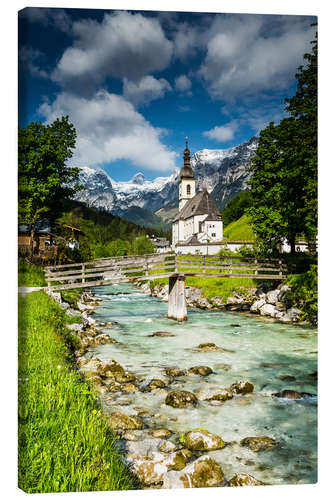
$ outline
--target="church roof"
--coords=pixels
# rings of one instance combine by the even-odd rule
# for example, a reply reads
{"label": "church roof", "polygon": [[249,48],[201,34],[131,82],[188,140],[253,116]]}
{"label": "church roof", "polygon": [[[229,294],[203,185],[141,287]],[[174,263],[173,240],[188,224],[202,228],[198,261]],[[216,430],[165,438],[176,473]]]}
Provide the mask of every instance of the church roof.
{"label": "church roof", "polygon": [[175,221],[182,219],[187,219],[196,215],[203,215],[207,214],[207,219],[212,220],[221,220],[221,216],[216,206],[211,197],[206,189],[196,195],[188,201],[182,209],[177,215],[174,220]]}

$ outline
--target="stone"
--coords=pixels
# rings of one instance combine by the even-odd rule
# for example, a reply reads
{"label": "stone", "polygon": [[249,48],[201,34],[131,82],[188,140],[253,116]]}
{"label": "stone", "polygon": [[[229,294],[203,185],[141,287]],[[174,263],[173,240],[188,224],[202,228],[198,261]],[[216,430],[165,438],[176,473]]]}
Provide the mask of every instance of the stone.
{"label": "stone", "polygon": [[186,370],[182,370],[178,368],[174,367],[175,368],[169,368],[165,369],[165,372],[167,376],[175,377],[182,376],[186,375]]}
{"label": "stone", "polygon": [[259,299],[252,304],[250,308],[250,312],[254,313],[258,313],[259,312],[261,307],[265,305],[265,303],[266,303],[264,299]]}
{"label": "stone", "polygon": [[70,304],[66,302],[61,302],[60,305],[61,308],[64,309],[68,309],[70,308]]}
{"label": "stone", "polygon": [[265,316],[274,316],[276,313],[277,312],[275,306],[271,304],[265,303],[260,309],[260,315]]}
{"label": "stone", "polygon": [[255,452],[264,451],[271,449],[277,445],[276,441],[272,438],[266,436],[263,436],[259,437],[249,437],[242,439],[240,443],[242,447],[243,446],[246,447]]}
{"label": "stone", "polygon": [[203,401],[222,401],[222,402],[232,398],[233,396],[233,392],[231,388],[224,388],[220,389],[206,389],[199,391],[196,395],[198,400]]}
{"label": "stone", "polygon": [[164,475],[163,488],[200,488],[221,486],[224,481],[224,475],[221,468],[212,458],[207,455],[203,455],[193,462],[188,465],[182,470],[179,472],[171,471]]}
{"label": "stone", "polygon": [[239,324],[232,324],[229,326],[234,327],[241,327],[241,325]]}
{"label": "stone", "polygon": [[128,392],[132,392],[139,391],[139,388],[135,385],[131,383],[127,383],[129,384],[126,384],[122,386],[122,390]]}
{"label": "stone", "polygon": [[159,446],[159,451],[165,453],[169,453],[177,450],[177,445],[176,445],[170,441],[168,441],[163,439],[160,445]]}
{"label": "stone", "polygon": [[73,323],[71,324],[66,324],[66,326],[69,330],[73,331],[80,332],[83,330],[83,325],[80,323]]}
{"label": "stone", "polygon": [[140,418],[136,416],[130,416],[120,412],[114,412],[110,417],[109,421],[111,429],[118,430],[133,430],[137,429],[139,430],[144,428],[144,424]]}
{"label": "stone", "polygon": [[146,457],[151,459],[154,455],[152,454],[158,452],[158,448],[162,440],[157,440],[153,438],[147,438],[140,440],[130,440],[126,445],[127,455],[129,455],[132,460],[136,458]]}
{"label": "stone", "polygon": [[212,373],[213,373],[213,371],[210,367],[206,366],[197,366],[193,367],[188,370],[188,374],[193,375],[197,375],[206,376]]}
{"label": "stone", "polygon": [[94,308],[94,307],[90,305],[84,304],[81,302],[77,302],[77,306],[79,310],[83,312],[84,311],[90,311],[88,310],[92,311]]}
{"label": "stone", "polygon": [[[105,362],[101,363],[98,367],[98,374],[105,377],[115,377],[115,375],[124,375],[125,371],[123,367],[117,362],[115,360],[111,360],[111,362]],[[126,381],[130,381],[128,380],[123,380]]]}
{"label": "stone", "polygon": [[148,386],[151,390],[155,389],[162,388],[166,387],[166,383],[163,381],[159,379],[153,379],[149,382]]}
{"label": "stone", "polygon": [[[74,309],[70,308],[67,308],[69,309],[65,309],[67,310],[65,311],[68,316],[73,317],[78,316],[78,311]],[[83,321],[83,325],[85,324]]]}
{"label": "stone", "polygon": [[308,393],[304,392],[299,392],[292,390],[287,389],[280,392],[276,393],[273,394],[273,396],[282,398],[293,399],[301,399],[305,397],[313,397],[313,394]]}
{"label": "stone", "polygon": [[279,380],[286,381],[291,382],[289,381],[294,381],[297,379],[293,376],[287,375],[282,375],[278,377]]}
{"label": "stone", "polygon": [[148,336],[150,337],[174,337],[174,335],[169,332],[157,331],[159,332],[155,332],[152,334]]}
{"label": "stone", "polygon": [[[114,377],[116,381],[120,383],[131,382],[135,381],[136,379],[135,375],[129,372],[123,372],[125,373],[119,372],[115,372]],[[109,376],[111,375],[106,375]]]}
{"label": "stone", "polygon": [[187,391],[171,391],[173,392],[169,392],[165,400],[165,404],[166,404],[175,408],[182,408],[191,406],[195,406],[197,404],[197,400],[196,396],[192,393]]}
{"label": "stone", "polygon": [[284,315],[280,318],[280,321],[287,323],[297,322],[300,320],[301,310],[295,307],[291,307],[293,308],[288,309]]}
{"label": "stone", "polygon": [[242,474],[237,474],[232,477],[229,482],[229,486],[233,487],[238,486],[257,486],[265,484],[263,483],[252,476],[248,474],[244,473],[240,473]]}
{"label": "stone", "polygon": [[213,434],[206,430],[202,429],[198,429],[187,432],[184,437],[184,443],[187,448],[194,451],[202,451],[215,450],[225,448],[226,444],[220,436]]}
{"label": "stone", "polygon": [[213,306],[216,307],[224,307],[224,303],[222,298],[218,296],[214,297],[213,296],[210,300]]}
{"label": "stone", "polygon": [[209,342],[205,343],[203,343],[198,345],[196,348],[198,350],[205,352],[230,352],[227,350],[217,346],[216,344]]}
{"label": "stone", "polygon": [[168,469],[166,465],[144,458],[132,461],[132,467],[133,471],[143,485],[150,485],[157,484],[163,481],[164,476]]}
{"label": "stone", "polygon": [[165,428],[160,428],[162,429],[151,429],[149,432],[150,435],[155,438],[168,438],[172,433],[171,431]]}
{"label": "stone", "polygon": [[247,381],[246,382],[242,381],[238,381],[234,383],[230,387],[234,393],[238,394],[242,394],[244,395],[248,393],[252,393],[254,389],[254,385],[251,382]]}
{"label": "stone", "polygon": [[266,302],[269,304],[275,305],[278,301],[278,298],[280,294],[280,290],[276,289],[277,290],[274,290],[267,292],[266,297]]}

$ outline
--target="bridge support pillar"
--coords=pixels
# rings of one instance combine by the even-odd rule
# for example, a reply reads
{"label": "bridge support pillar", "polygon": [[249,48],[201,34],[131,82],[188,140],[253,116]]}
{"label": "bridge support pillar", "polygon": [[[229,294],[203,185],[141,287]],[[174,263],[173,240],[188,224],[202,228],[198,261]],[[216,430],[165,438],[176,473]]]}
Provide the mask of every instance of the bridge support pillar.
{"label": "bridge support pillar", "polygon": [[179,276],[169,278],[169,283],[168,306],[168,317],[179,321],[183,321],[187,320],[187,312],[185,290],[185,276],[181,275],[177,275]]}

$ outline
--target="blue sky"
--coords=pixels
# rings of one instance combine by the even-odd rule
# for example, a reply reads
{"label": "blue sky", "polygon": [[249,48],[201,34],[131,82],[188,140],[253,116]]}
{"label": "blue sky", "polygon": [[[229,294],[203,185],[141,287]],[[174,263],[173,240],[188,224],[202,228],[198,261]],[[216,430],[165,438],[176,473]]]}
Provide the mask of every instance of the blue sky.
{"label": "blue sky", "polygon": [[27,8],[19,13],[19,120],[22,127],[33,120],[48,123],[63,115],[69,115],[77,130],[77,144],[72,163],[78,166],[102,167],[116,180],[128,180],[139,170],[149,179],[170,174],[176,167],[181,167],[185,136],[188,135],[191,153],[203,148],[222,149],[236,145],[250,138],[271,121],[278,121],[283,117],[284,99],[295,92],[295,74],[305,52],[309,51],[315,28],[310,26],[317,18],[306,16],[290,16],[180,13],[75,9]]}

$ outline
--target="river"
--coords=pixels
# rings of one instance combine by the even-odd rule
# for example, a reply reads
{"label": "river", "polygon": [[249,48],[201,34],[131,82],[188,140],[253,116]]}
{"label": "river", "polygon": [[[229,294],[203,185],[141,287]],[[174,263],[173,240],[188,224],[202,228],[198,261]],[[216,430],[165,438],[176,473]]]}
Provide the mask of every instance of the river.
{"label": "river", "polygon": [[[272,393],[288,389],[317,394],[316,380],[312,373],[317,370],[317,332],[314,328],[281,324],[272,320],[241,313],[189,309],[187,322],[180,323],[166,318],[167,303],[155,298],[128,284],[120,284],[94,288],[94,294],[104,299],[95,309],[94,317],[98,322],[116,321],[116,326],[101,328],[118,342],[90,348],[88,355],[104,360],[114,359],[139,378],[143,384],[154,378],[166,380],[165,369],[172,366],[184,369],[199,365],[209,366],[214,372],[208,376],[185,376],[177,378],[168,386],[169,390],[183,389],[195,393],[202,389],[227,387],[237,380],[248,380],[254,384],[254,392],[245,396],[237,396],[219,405],[215,402],[202,401],[196,408],[176,409],[165,404],[165,391],[118,393],[113,394],[110,404],[105,397],[104,404],[106,410],[119,410],[130,415],[145,410],[150,427],[168,427],[174,434],[196,428],[204,428],[220,436],[233,445],[208,453],[221,465],[226,477],[245,472],[266,483],[273,484],[289,484],[314,483],[317,479],[317,396],[294,400],[272,397]],[[250,436],[270,436],[280,444],[271,450],[257,453],[239,445],[240,440]],[[200,343],[211,342],[231,352],[200,352],[195,349]],[[172,333],[173,337],[151,337],[152,332],[165,331]]]}

